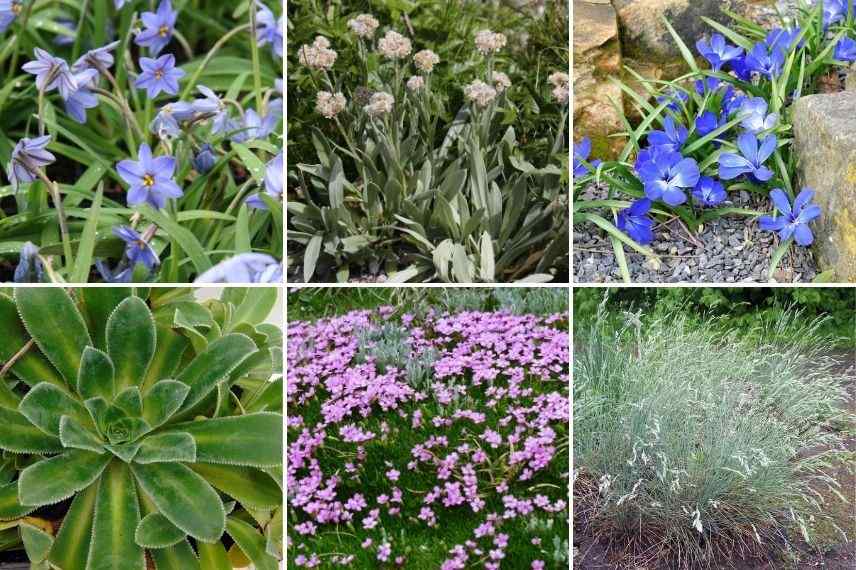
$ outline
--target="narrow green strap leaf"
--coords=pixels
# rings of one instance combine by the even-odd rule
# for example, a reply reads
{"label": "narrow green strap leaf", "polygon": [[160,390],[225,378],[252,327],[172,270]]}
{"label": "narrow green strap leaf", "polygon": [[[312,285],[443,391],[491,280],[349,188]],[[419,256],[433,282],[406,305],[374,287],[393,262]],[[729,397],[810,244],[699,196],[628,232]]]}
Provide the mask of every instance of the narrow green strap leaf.
{"label": "narrow green strap leaf", "polygon": [[142,519],[138,525],[135,532],[135,539],[138,544],[146,548],[163,548],[177,544],[186,538],[186,534],[179,529],[168,520],[165,516],[158,512],[154,512],[149,514]]}
{"label": "narrow green strap leaf", "polygon": [[95,509],[94,524],[87,563],[86,570],[145,570],[146,565],[143,548],[134,541],[135,530],[140,521],[139,503],[135,487],[128,466],[114,460],[105,471],[100,481]]}
{"label": "narrow green strap leaf", "polygon": [[85,568],[92,530],[93,515],[98,491],[98,484],[93,484],[86,490],[77,494],[63,520],[62,525],[51,550],[49,560],[53,566],[61,570],[69,570]]}
{"label": "narrow green strap leaf", "polygon": [[14,481],[0,486],[0,521],[16,519],[24,516],[34,511],[37,507],[26,507],[20,504],[18,496],[18,482]]}
{"label": "narrow green strap leaf", "polygon": [[158,427],[168,420],[181,406],[191,388],[182,382],[171,380],[162,380],[154,385],[145,396],[143,402],[143,417],[153,429]]}
{"label": "narrow green strap leaf", "polygon": [[252,325],[258,325],[265,321],[276,303],[278,295],[278,288],[254,288],[251,293],[246,295],[240,305],[236,308],[231,320],[231,326],[241,323],[246,323]]}
{"label": "narrow green strap leaf", "polygon": [[0,448],[15,453],[55,453],[62,450],[62,445],[58,438],[48,435],[30,423],[28,419],[18,411],[0,407]]}
{"label": "narrow green strap leaf", "polygon": [[89,333],[84,321],[73,300],[64,289],[56,287],[38,287],[36,288],[15,288],[15,299],[22,319],[27,330],[42,352],[66,380],[70,384],[76,382],[82,354],[85,347],[92,344]]}
{"label": "narrow green strap leaf", "polygon": [[198,462],[267,467],[281,465],[283,452],[283,415],[274,413],[262,412],[241,416],[212,419],[184,423],[173,426],[170,431],[186,432],[191,434],[196,442]]}
{"label": "narrow green strap leaf", "polygon": [[161,379],[173,377],[189,344],[188,340],[168,326],[159,323],[156,327],[156,342],[157,348],[150,365],[142,386],[144,390]]}
{"label": "narrow green strap leaf", "polygon": [[264,536],[254,528],[248,524],[236,518],[230,517],[227,520],[227,532],[232,538],[241,550],[253,564],[256,570],[278,570],[278,564],[275,558],[269,555],[266,551],[266,541]]}
{"label": "narrow green strap leaf", "polygon": [[96,237],[103,194],[103,182],[99,187],[88,210],[88,218],[85,224],[77,250],[70,281],[73,283],[87,283],[91,268],[93,253],[96,241]]}
{"label": "narrow green strap leaf", "polygon": [[[0,294],[0,337],[3,341],[0,345],[0,361],[5,362],[12,358],[30,340],[30,336],[21,322],[16,305],[12,298],[4,294]],[[23,354],[9,370],[12,374],[32,386],[44,381],[59,385],[65,385],[62,377],[46,358],[34,347]]]}
{"label": "narrow green strap leaf", "polygon": [[272,477],[263,471],[250,467],[197,463],[188,466],[202,476],[219,491],[235,499],[243,505],[256,508],[272,508],[281,505],[283,501],[282,489]]}
{"label": "narrow green strap leaf", "polygon": [[122,301],[133,294],[133,289],[129,287],[87,287],[80,290],[80,296],[82,300],[82,310],[89,325],[95,347],[103,351],[107,351],[106,334],[108,318]]}
{"label": "narrow green strap leaf", "polygon": [[156,341],[156,334],[154,318],[146,303],[138,297],[132,296],[122,301],[108,319],[106,333],[108,353],[115,366],[117,390],[142,384],[155,351]]}
{"label": "narrow green strap leaf", "polygon": [[229,560],[227,551],[221,542],[209,543],[200,543],[196,544],[199,554],[201,567],[207,570],[233,570],[233,566]]}
{"label": "narrow green strap leaf", "polygon": [[[188,542],[185,540],[169,547],[151,551],[152,557],[155,563],[157,570],[200,570],[200,563]],[[206,570],[214,570],[207,566],[201,566]]]}
{"label": "narrow green strap leaf", "polygon": [[239,334],[228,334],[211,343],[206,350],[193,359],[176,379],[190,386],[190,391],[182,406],[181,411],[187,411],[199,402],[213,390],[217,383],[228,377],[229,373],[257,350],[256,345],[249,337]]}
{"label": "narrow green strap leaf", "polygon": [[187,462],[192,463],[196,461],[196,446],[194,438],[188,433],[164,433],[147,437],[142,441],[139,452],[135,458],[135,462],[144,464],[166,462]]}
{"label": "narrow green strap leaf", "polygon": [[93,347],[86,347],[83,353],[77,379],[77,390],[82,398],[87,399],[100,396],[109,401],[113,398],[115,393],[114,372],[114,365],[106,353]]}
{"label": "narrow green strap leaf", "polygon": [[112,456],[108,454],[100,455],[92,452],[80,450],[69,450],[62,454],[48,459],[44,459],[26,468],[21,472],[19,480],[19,497],[23,505],[38,506],[53,504],[70,497],[96,480],[110,461]]}
{"label": "narrow green strap leaf", "polygon": [[23,523],[19,525],[21,537],[29,560],[32,564],[37,564],[45,561],[53,544],[54,539],[52,535],[37,527],[27,523]]}
{"label": "narrow green strap leaf", "polygon": [[41,383],[27,393],[19,405],[19,411],[34,425],[49,435],[59,436],[60,420],[63,415],[72,417],[85,425],[90,422],[90,417],[85,407],[77,400],[68,395],[65,391],[54,385],[47,383]]}
{"label": "narrow green strap leaf", "polygon": [[219,540],[225,529],[225,513],[223,505],[217,492],[201,477],[182,464],[176,463],[163,463],[141,464],[133,463],[131,468],[140,486],[162,514],[181,530],[192,537],[205,542],[213,542]]}
{"label": "narrow green strap leaf", "polygon": [[59,436],[63,447],[79,449],[91,451],[97,453],[104,453],[104,444],[99,438],[90,431],[82,426],[80,422],[69,416],[62,416],[60,422]]}

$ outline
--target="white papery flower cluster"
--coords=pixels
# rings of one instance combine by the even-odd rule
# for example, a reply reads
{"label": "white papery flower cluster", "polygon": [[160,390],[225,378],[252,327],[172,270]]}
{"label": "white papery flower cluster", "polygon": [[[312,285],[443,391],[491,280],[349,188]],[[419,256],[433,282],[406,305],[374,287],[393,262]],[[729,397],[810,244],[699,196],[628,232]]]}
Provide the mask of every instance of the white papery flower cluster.
{"label": "white papery flower cluster", "polygon": [[311,45],[304,44],[299,50],[298,59],[301,64],[315,70],[327,70],[331,69],[337,57],[337,52],[330,48],[330,42],[322,36],[317,36]]}
{"label": "white papery flower cluster", "polygon": [[409,78],[406,84],[407,89],[411,91],[416,91],[423,88],[425,83],[423,76],[414,75]]}
{"label": "white papery flower cluster", "polygon": [[464,88],[464,94],[466,99],[476,104],[478,107],[483,108],[487,107],[497,96],[497,90],[481,80],[475,80]]}
{"label": "white papery flower cluster", "polygon": [[505,35],[501,33],[496,33],[489,30],[482,30],[476,33],[475,44],[479,52],[484,55],[488,55],[500,51],[507,43],[507,39]]}
{"label": "white papery flower cluster", "polygon": [[562,72],[553,72],[548,78],[548,82],[552,84],[554,87],[551,93],[556,100],[561,104],[566,104],[569,99],[569,74]]}
{"label": "white papery flower cluster", "polygon": [[327,119],[331,119],[344,110],[347,101],[344,95],[340,91],[334,94],[326,91],[321,91],[317,93],[316,102],[316,111]]}
{"label": "white papery flower cluster", "polygon": [[407,57],[412,51],[412,45],[410,40],[404,36],[394,31],[390,30],[378,41],[378,49],[382,55],[390,59],[402,59]]}
{"label": "white papery flower cluster", "polygon": [[511,87],[511,81],[507,74],[502,72],[494,71],[493,74],[493,79],[494,87],[497,93],[500,94],[506,90],[507,88]]}
{"label": "white papery flower cluster", "polygon": [[368,105],[364,107],[365,112],[371,117],[375,117],[390,113],[392,111],[395,100],[392,95],[384,92],[377,92],[372,95]]}
{"label": "white papery flower cluster", "polygon": [[434,52],[430,50],[421,50],[415,54],[413,58],[416,67],[421,71],[427,73],[431,73],[435,65],[439,63],[440,60],[438,55]]}
{"label": "white papery flower cluster", "polygon": [[367,39],[372,37],[379,26],[379,21],[370,14],[361,14],[356,17],[347,21],[347,26],[358,36]]}

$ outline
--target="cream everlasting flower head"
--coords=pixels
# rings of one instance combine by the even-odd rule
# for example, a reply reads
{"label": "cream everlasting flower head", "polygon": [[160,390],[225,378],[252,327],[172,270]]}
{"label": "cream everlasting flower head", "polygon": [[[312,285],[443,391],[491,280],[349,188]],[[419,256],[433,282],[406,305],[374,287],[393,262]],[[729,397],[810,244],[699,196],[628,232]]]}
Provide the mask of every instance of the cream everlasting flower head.
{"label": "cream everlasting flower head", "polygon": [[404,36],[391,30],[386,33],[384,37],[379,40],[378,48],[382,55],[391,59],[402,59],[406,57],[411,53],[412,49],[411,41]]}
{"label": "cream everlasting flower head", "polygon": [[484,108],[497,97],[497,92],[493,87],[480,80],[475,80],[464,88],[464,92],[466,99],[474,103],[479,107]]}
{"label": "cream everlasting flower head", "polygon": [[358,36],[362,38],[371,38],[379,26],[379,21],[369,14],[361,14],[354,18],[349,20],[347,24],[352,31]]}
{"label": "cream everlasting flower head", "polygon": [[338,92],[334,94],[326,91],[321,91],[317,93],[316,104],[316,111],[327,119],[332,119],[346,107],[346,99],[342,93]]}
{"label": "cream everlasting flower head", "polygon": [[440,60],[437,54],[430,50],[422,50],[417,53],[413,57],[415,65],[418,69],[426,73],[431,73],[435,65],[439,63]]}
{"label": "cream everlasting flower head", "polygon": [[421,76],[414,75],[416,76],[411,76],[408,80],[406,84],[407,89],[411,91],[416,91],[424,87],[424,78]]}
{"label": "cream everlasting flower head", "polygon": [[305,45],[301,46],[298,56],[301,64],[316,70],[327,70],[331,69],[337,57],[337,52],[329,48],[330,44],[329,40],[321,36],[317,36],[312,45]]}
{"label": "cream everlasting flower head", "polygon": [[548,78],[548,80],[554,87],[551,93],[554,98],[561,104],[566,104],[569,99],[569,77],[567,73],[561,72],[553,72]]}
{"label": "cream everlasting flower head", "polygon": [[369,104],[363,108],[369,116],[375,117],[390,113],[392,111],[395,100],[393,96],[384,92],[377,92],[372,95]]}
{"label": "cream everlasting flower head", "polygon": [[496,33],[489,30],[483,30],[476,33],[475,43],[478,51],[485,55],[497,52],[505,46],[507,42],[507,39],[505,35],[501,33]]}
{"label": "cream everlasting flower head", "polygon": [[548,76],[548,82],[552,84],[555,88],[563,85],[567,86],[569,83],[569,75],[566,73],[557,71],[553,73]]}
{"label": "cream everlasting flower head", "polygon": [[509,77],[503,72],[493,71],[493,82],[497,93],[501,93],[511,86],[511,82]]}

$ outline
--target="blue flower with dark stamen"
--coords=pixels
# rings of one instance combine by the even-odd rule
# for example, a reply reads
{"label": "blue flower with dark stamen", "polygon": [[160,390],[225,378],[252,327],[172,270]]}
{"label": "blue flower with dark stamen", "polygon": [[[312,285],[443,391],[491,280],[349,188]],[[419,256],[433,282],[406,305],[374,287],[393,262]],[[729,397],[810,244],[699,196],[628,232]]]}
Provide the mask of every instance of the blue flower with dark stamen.
{"label": "blue flower with dark stamen", "polygon": [[[266,194],[275,200],[282,200],[283,180],[282,176],[283,168],[283,154],[281,151],[277,156],[267,163],[264,181],[265,189]],[[247,205],[253,208],[264,209],[268,209],[268,205],[262,200],[259,194],[255,194],[246,200]]]}
{"label": "blue flower with dark stamen", "polygon": [[42,282],[44,277],[44,266],[39,256],[39,249],[34,243],[27,241],[21,248],[20,253],[19,262],[15,269],[12,280],[16,283],[35,283]]}
{"label": "blue flower with dark stamen", "polygon": [[741,107],[739,112],[742,119],[741,126],[748,132],[755,134],[774,128],[778,122],[779,115],[776,113],[767,114],[768,106],[766,100],[760,97],[756,97],[751,99],[746,100]]}
{"label": "blue flower with dark stamen", "polygon": [[846,37],[844,37],[839,40],[834,49],[833,58],[838,61],[848,62],[852,62],[856,61],[856,40]]}
{"label": "blue flower with dark stamen", "polygon": [[744,174],[750,175],[759,182],[769,181],[773,176],[773,172],[762,164],[776,151],[777,141],[775,135],[768,135],[760,144],[756,135],[749,133],[743,133],[738,137],[737,146],[741,154],[731,153],[723,153],[719,158],[719,177],[724,180],[730,180]]}
{"label": "blue flower with dark stamen", "polygon": [[117,171],[124,181],[130,185],[127,200],[129,205],[135,205],[146,203],[157,209],[163,209],[168,198],[177,198],[183,195],[181,188],[174,182],[173,177],[177,161],[171,156],[152,157],[151,150],[147,144],[141,144],[139,148],[139,161],[123,160],[117,164]]}
{"label": "blue flower with dark stamen", "polygon": [[212,122],[212,134],[229,132],[237,128],[234,122],[229,117],[225,103],[221,99],[213,90],[204,85],[198,85],[197,89],[203,96],[203,98],[195,99],[192,103],[193,110],[202,115],[207,115],[211,116]]}
{"label": "blue flower with dark stamen", "polygon": [[705,111],[695,119],[695,123],[696,131],[700,136],[704,136],[725,125],[728,121],[727,117],[724,112],[720,117],[710,111]]}
{"label": "blue flower with dark stamen", "polygon": [[756,72],[770,79],[777,77],[781,74],[785,59],[784,53],[780,48],[776,47],[769,49],[765,43],[761,42],[755,44],[752,50],[746,55],[745,62],[746,67],[752,71]]}
{"label": "blue flower with dark stamen", "polygon": [[722,184],[711,177],[702,176],[693,190],[692,195],[696,201],[704,206],[715,206],[725,201],[727,194]]}
{"label": "blue flower with dark stamen", "polygon": [[168,103],[161,108],[150,125],[150,131],[161,137],[176,137],[182,133],[179,122],[191,119],[195,114],[191,104],[179,101],[179,102]]}
{"label": "blue flower with dark stamen", "polygon": [[179,90],[178,80],[186,75],[184,71],[175,67],[175,57],[171,54],[166,54],[156,59],[146,58],[140,58],[140,64],[142,71],[135,82],[135,87],[147,89],[147,96],[151,99],[155,98],[162,91],[172,95],[177,95]]}
{"label": "blue flower with dark stamen", "polygon": [[129,262],[132,268],[139,263],[143,264],[150,270],[159,265],[160,261],[158,255],[147,241],[136,231],[132,228],[127,226],[120,226],[112,229],[112,233],[121,239],[126,243],[126,247],[125,254]]}
{"label": "blue flower with dark stamen", "polygon": [[51,140],[51,135],[45,135],[34,139],[24,138],[17,143],[13,150],[8,168],[9,177],[12,187],[17,190],[20,184],[34,181],[37,177],[37,170],[55,162],[56,157],[45,149]]}
{"label": "blue flower with dark stamen", "polygon": [[119,46],[120,41],[115,41],[104,46],[89,51],[79,57],[72,67],[72,71],[79,72],[89,69],[93,69],[100,71],[99,67],[106,70],[112,67],[114,63],[114,57],[111,52]]}
{"label": "blue flower with dark stamen", "polygon": [[206,143],[202,145],[199,151],[195,156],[192,161],[193,166],[199,173],[204,174],[210,171],[216,163],[216,154],[213,148],[210,144]]}
{"label": "blue flower with dark stamen", "polygon": [[724,64],[741,56],[743,52],[743,48],[727,44],[723,35],[716,33],[711,36],[709,43],[707,40],[699,40],[696,45],[699,52],[710,64],[714,71],[719,71]]}
{"label": "blue flower with dark stamen", "polygon": [[272,11],[264,5],[257,2],[258,9],[256,15],[256,32],[257,44],[261,47],[269,43],[271,46],[275,55],[280,58],[283,58],[283,19],[281,18],[277,21]]}
{"label": "blue flower with dark stamen", "polygon": [[36,86],[38,90],[46,93],[58,88],[62,98],[67,99],[78,87],[74,76],[65,60],[54,56],[40,48],[34,48],[35,60],[25,63],[21,69],[36,76]]}
{"label": "blue flower with dark stamen", "polygon": [[822,214],[819,206],[810,203],[814,195],[814,191],[809,188],[805,188],[797,195],[792,207],[788,197],[782,189],[775,188],[770,193],[770,197],[774,205],[781,215],[775,218],[768,216],[759,217],[759,226],[763,231],[777,231],[781,240],[787,240],[793,236],[797,244],[804,246],[810,245],[814,239],[809,223]]}
{"label": "blue flower with dark stamen", "polygon": [[680,124],[676,124],[671,116],[667,116],[663,122],[664,130],[652,130],[647,134],[648,145],[660,147],[667,151],[679,151],[682,146],[687,139],[688,133],[687,128]]}
{"label": "blue flower with dark stamen", "polygon": [[651,243],[654,239],[654,235],[653,231],[654,221],[650,218],[647,215],[651,208],[652,204],[651,200],[644,198],[633,202],[629,208],[620,210],[617,216],[617,227],[638,243],[644,245]]}
{"label": "blue flower with dark stamen", "polygon": [[658,154],[654,159],[639,166],[638,171],[640,178],[644,184],[646,196],[652,200],[661,200],[672,206],[680,205],[687,200],[683,189],[693,188],[697,184],[700,174],[697,162],[691,158],[684,158],[679,152],[666,152]]}
{"label": "blue flower with dark stamen", "polygon": [[22,0],[0,0],[0,33],[6,32],[6,30],[22,12],[24,4]]}
{"label": "blue flower with dark stamen", "polygon": [[768,33],[765,38],[765,43],[771,52],[778,49],[784,54],[788,54],[794,46],[794,42],[801,33],[801,29],[797,27],[792,29],[775,28]]}
{"label": "blue flower with dark stamen", "polygon": [[177,12],[173,11],[170,0],[161,0],[157,12],[143,12],[140,17],[145,27],[135,38],[135,43],[140,46],[148,47],[150,55],[157,56],[171,40],[173,35],[175,23],[177,18]]}

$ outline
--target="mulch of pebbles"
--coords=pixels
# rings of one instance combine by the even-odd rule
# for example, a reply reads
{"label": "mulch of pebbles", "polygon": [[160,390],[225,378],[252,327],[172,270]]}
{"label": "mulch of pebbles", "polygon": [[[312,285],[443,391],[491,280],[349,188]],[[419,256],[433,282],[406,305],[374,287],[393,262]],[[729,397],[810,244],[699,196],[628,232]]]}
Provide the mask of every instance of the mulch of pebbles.
{"label": "mulch of pebbles", "polygon": [[[727,283],[766,282],[772,255],[779,243],[777,236],[772,232],[761,231],[755,221],[745,216],[727,216],[705,224],[701,233],[690,235],[678,220],[670,220],[655,227],[655,240],[648,246],[659,256],[659,262],[625,247],[625,256],[632,281],[638,283],[670,283],[693,282]],[[600,283],[621,282],[622,278],[609,239],[598,227],[588,226],[575,226],[573,236],[573,253],[574,283]],[[810,248],[792,247],[779,264],[772,278],[776,282],[810,282],[817,276],[817,267]],[[743,191],[730,195],[730,206],[765,211],[770,209],[769,201]],[[592,185],[580,194],[580,198],[588,200],[605,198],[605,188]]]}

